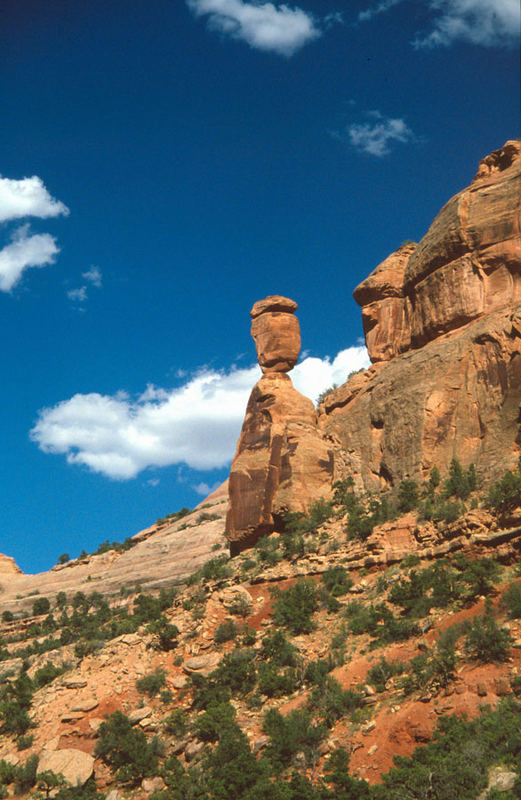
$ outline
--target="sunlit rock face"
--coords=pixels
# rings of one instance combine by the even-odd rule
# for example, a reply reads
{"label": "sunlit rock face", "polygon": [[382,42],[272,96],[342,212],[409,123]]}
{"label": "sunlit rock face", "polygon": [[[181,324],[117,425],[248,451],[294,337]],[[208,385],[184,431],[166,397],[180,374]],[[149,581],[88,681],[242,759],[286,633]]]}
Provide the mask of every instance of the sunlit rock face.
{"label": "sunlit rock face", "polygon": [[357,375],[326,398],[320,409],[321,430],[339,437],[345,453],[346,468],[360,486],[374,492],[395,485],[405,477],[423,481],[435,463],[443,473],[454,456],[465,466],[472,462],[488,481],[516,463],[521,445],[521,141],[512,141],[483,159],[470,186],[448,201],[418,244],[405,244],[381,263],[353,294],[361,306],[366,342],[373,365],[366,373]]}
{"label": "sunlit rock face", "polygon": [[354,297],[361,306],[366,342],[372,362],[388,361],[397,355],[420,347],[485,315],[521,302],[521,141],[508,141],[503,147],[483,159],[470,186],[456,195],[443,207],[418,245],[406,244],[386,259],[355,289]]}
{"label": "sunlit rock face", "polygon": [[294,314],[298,306],[294,301],[278,296],[271,296],[255,303],[251,311],[252,323],[251,330],[263,375],[251,392],[229,480],[229,508],[225,532],[231,544],[232,554],[252,545],[261,537],[274,529],[278,518],[288,511],[304,511],[315,498],[329,493],[333,474],[333,452],[318,430],[314,404],[295,389],[287,373],[297,362],[301,344],[299,324]]}

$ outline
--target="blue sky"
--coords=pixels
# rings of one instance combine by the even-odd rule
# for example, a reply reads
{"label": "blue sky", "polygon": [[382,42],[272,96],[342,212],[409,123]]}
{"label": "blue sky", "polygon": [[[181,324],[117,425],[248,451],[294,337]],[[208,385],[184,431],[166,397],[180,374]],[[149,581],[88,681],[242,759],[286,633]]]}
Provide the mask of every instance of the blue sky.
{"label": "blue sky", "polygon": [[93,550],[104,539],[121,540],[182,505],[192,506],[227,475],[248,394],[257,377],[248,313],[254,301],[275,292],[298,300],[304,352],[293,380],[310,397],[365,363],[360,314],[351,296],[354,286],[405,239],[419,240],[446,199],[471,181],[481,157],[519,134],[519,5],[517,0],[302,0],[287,4],[232,0],[47,0],[18,0],[1,5],[0,23],[2,123],[0,129],[0,321],[2,342],[0,551],[13,556],[26,573],[50,568],[60,554]]}

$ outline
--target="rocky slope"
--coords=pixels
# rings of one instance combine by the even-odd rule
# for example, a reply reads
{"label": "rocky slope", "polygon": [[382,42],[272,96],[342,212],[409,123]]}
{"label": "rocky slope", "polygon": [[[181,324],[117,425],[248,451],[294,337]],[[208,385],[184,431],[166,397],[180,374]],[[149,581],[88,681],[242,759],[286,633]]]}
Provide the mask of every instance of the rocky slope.
{"label": "rocky slope", "polygon": [[37,594],[44,595],[52,600],[59,592],[96,591],[106,595],[116,594],[124,587],[130,588],[139,585],[146,591],[178,584],[212,557],[213,549],[225,547],[224,522],[228,504],[227,483],[203,502],[192,512],[178,520],[171,522],[166,518],[135,535],[132,539],[134,546],[123,552],[111,549],[99,555],[93,554],[58,565],[46,572],[34,575],[23,574],[12,559],[5,556],[0,556],[0,613],[6,609],[19,612],[30,610]]}

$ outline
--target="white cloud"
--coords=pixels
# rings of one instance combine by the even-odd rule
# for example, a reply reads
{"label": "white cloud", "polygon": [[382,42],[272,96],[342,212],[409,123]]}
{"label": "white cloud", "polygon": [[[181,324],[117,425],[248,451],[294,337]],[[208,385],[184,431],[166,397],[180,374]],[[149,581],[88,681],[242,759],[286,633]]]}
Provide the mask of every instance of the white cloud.
{"label": "white cloud", "polygon": [[67,291],[67,296],[71,301],[81,303],[86,301],[87,297],[87,287],[83,286],[78,288]]}
{"label": "white cloud", "polygon": [[204,497],[206,497],[217,489],[221,485],[219,481],[211,485],[205,482],[200,482],[199,484],[192,486],[193,490],[198,494]]}
{"label": "white cloud", "polygon": [[349,142],[355,149],[377,157],[383,157],[389,153],[391,143],[405,143],[414,139],[414,135],[403,119],[385,118],[378,111],[369,112],[374,121],[365,123],[354,123],[348,126],[346,133]]}
{"label": "white cloud", "polygon": [[[413,44],[416,48],[427,47],[448,46],[459,40],[482,46],[508,46],[519,40],[521,21],[521,13],[519,0],[424,0],[424,3],[433,16],[431,30],[415,38]],[[381,0],[377,4],[359,13],[358,18],[359,23],[367,21],[399,4],[405,0]]]}
{"label": "white cloud", "polygon": [[96,266],[92,266],[88,271],[82,273],[82,277],[85,279],[97,288],[102,288],[102,274],[100,269]]}
{"label": "white cloud", "polygon": [[69,215],[69,209],[60,201],[53,198],[46,189],[42,180],[37,176],[28,177],[18,180],[0,177],[0,222],[17,219],[30,216],[42,218],[54,217],[62,214]]}
{"label": "white cloud", "polygon": [[291,8],[285,4],[275,4],[271,2],[247,2],[243,0],[186,0],[188,7],[197,16],[207,16],[209,28],[232,38],[245,41],[253,48],[265,51],[270,51],[288,57],[292,55],[310,41],[321,35],[312,16],[299,8]]}
{"label": "white cloud", "polygon": [[0,250],[0,291],[9,292],[20,280],[25,269],[33,267],[42,267],[54,263],[55,258],[59,251],[56,241],[52,236],[46,233],[42,234],[29,235],[29,226],[26,224],[15,230],[11,238],[11,243]]}
{"label": "white cloud", "polygon": [[414,42],[415,47],[426,47],[447,46],[458,40],[466,41],[476,45],[489,46],[496,46],[512,44],[520,38],[521,13],[519,0],[431,0],[430,7],[437,14],[431,32],[423,36],[419,36]]}
{"label": "white cloud", "polygon": [[[260,373],[260,367],[256,366],[219,372],[206,369],[193,376],[180,387],[167,390],[150,385],[136,400],[121,392],[110,397],[96,393],[78,394],[52,407],[40,411],[38,420],[29,436],[44,452],[66,455],[68,463],[83,465],[110,478],[124,480],[132,478],[146,468],[183,464],[198,470],[210,470],[227,465],[233,457],[249,394]],[[315,400],[319,393],[334,383],[344,383],[348,373],[369,364],[365,348],[356,346],[342,351],[333,359],[306,358],[292,371],[295,387]]]}
{"label": "white cloud", "polygon": [[404,0],[382,0],[381,2],[371,8],[366,9],[362,11],[358,15],[358,21],[363,22],[371,20],[373,17],[385,12],[394,6],[402,2]]}

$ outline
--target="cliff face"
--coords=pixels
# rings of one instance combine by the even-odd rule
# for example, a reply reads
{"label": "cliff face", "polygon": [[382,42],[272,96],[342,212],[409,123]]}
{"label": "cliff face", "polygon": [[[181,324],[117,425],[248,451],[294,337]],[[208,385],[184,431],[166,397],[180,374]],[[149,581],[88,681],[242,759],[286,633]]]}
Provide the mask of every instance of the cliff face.
{"label": "cliff face", "polygon": [[521,443],[520,416],[521,358],[521,141],[512,141],[483,160],[471,185],[447,202],[419,244],[406,244],[386,259],[353,293],[362,308],[365,337],[373,367],[330,394],[320,408],[322,430],[337,436],[344,451],[345,468],[369,490],[379,490],[406,477],[423,479],[434,464],[445,470],[453,457],[467,464],[472,462],[491,479],[515,462]]}
{"label": "cliff face", "polygon": [[422,346],[435,339],[493,311],[511,306],[521,301],[521,142],[512,140],[483,160],[470,186],[456,195],[444,206],[419,244],[406,244],[380,264],[355,290],[354,297],[361,306],[365,335],[372,362],[391,360],[397,355]]}

